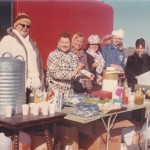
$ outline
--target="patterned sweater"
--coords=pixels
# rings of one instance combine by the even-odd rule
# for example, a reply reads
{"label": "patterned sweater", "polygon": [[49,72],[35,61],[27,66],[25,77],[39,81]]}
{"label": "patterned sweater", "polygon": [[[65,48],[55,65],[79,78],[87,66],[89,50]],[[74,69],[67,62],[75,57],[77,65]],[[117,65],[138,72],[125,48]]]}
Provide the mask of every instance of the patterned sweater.
{"label": "patterned sweater", "polygon": [[65,53],[58,49],[56,49],[56,50],[50,53],[47,60],[47,74],[46,74],[48,85],[48,91],[53,90],[62,90],[64,93],[64,97],[65,99],[69,97],[69,96],[73,94],[73,83],[72,72],[74,71],[78,64],[78,60],[79,61],[77,56],[71,52]]}

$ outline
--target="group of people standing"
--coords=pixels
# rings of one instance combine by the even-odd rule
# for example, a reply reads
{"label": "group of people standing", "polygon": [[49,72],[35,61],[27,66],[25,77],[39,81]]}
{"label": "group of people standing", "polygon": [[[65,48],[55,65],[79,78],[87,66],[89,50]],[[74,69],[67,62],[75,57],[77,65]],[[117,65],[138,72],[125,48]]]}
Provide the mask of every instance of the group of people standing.
{"label": "group of people standing", "polygon": [[[120,29],[112,32],[109,36],[106,36],[107,40],[105,39],[100,40],[99,35],[90,35],[87,40],[87,44],[85,49],[83,49],[83,44],[85,40],[83,33],[77,33],[72,36],[67,32],[64,32],[59,35],[57,48],[49,54],[47,60],[47,64],[46,81],[45,79],[42,62],[39,51],[36,45],[35,41],[32,40],[29,35],[29,31],[31,26],[31,21],[30,17],[26,14],[22,12],[18,14],[14,22],[14,26],[8,29],[8,35],[4,36],[0,43],[0,56],[5,52],[10,52],[15,56],[19,55],[23,56],[26,63],[26,80],[27,98],[31,91],[38,89],[44,90],[47,83],[47,91],[56,90],[61,90],[64,94],[65,99],[74,94],[74,92],[79,93],[87,92],[88,93],[92,91],[96,87],[101,87],[101,83],[103,78],[103,69],[106,69],[108,67],[113,67],[117,70],[125,74],[129,85],[134,89],[134,86],[137,82],[137,76],[150,70],[150,56],[145,53],[145,40],[142,38],[138,39],[135,46],[136,48],[135,53],[127,59],[127,63],[125,65],[125,56],[124,51],[122,47],[122,41],[124,38],[124,31]],[[82,70],[85,70],[91,73],[91,76],[87,78],[86,76],[82,74]]]}

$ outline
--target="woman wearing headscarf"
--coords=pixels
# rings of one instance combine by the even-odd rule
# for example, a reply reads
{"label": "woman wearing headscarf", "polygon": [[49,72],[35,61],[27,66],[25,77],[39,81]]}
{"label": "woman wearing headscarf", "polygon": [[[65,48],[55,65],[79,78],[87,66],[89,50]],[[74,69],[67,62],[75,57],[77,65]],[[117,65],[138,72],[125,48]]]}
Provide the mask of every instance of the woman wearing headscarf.
{"label": "woman wearing headscarf", "polygon": [[94,88],[97,84],[100,85],[101,85],[102,77],[102,73],[105,62],[101,54],[101,52],[100,39],[98,35],[90,35],[88,39],[88,43],[86,49],[87,58],[89,69],[89,71],[93,73],[95,76],[95,80],[92,81],[92,84]]}

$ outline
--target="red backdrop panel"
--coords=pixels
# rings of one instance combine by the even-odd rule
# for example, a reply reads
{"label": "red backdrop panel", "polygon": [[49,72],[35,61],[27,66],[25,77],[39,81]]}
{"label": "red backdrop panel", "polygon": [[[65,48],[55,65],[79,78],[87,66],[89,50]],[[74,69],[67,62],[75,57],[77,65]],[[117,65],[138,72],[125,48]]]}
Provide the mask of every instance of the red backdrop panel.
{"label": "red backdrop panel", "polygon": [[27,1],[21,0],[15,0],[14,3],[14,15],[15,17],[18,12],[22,11],[26,13],[31,17],[32,23],[31,32],[31,37],[36,41],[39,48],[41,52],[44,65],[45,66],[46,66],[46,62],[49,52],[55,49],[57,45],[57,42],[58,36],[61,32],[66,31],[70,32],[73,36],[74,33],[80,32],[84,34],[86,39],[84,44],[88,43],[87,42],[87,37],[92,34],[97,34],[101,37],[112,32],[113,28],[113,9],[111,6],[104,3],[93,0],[81,0],[83,1],[68,0],[64,1],[64,0],[55,1],[51,0],[25,0]]}

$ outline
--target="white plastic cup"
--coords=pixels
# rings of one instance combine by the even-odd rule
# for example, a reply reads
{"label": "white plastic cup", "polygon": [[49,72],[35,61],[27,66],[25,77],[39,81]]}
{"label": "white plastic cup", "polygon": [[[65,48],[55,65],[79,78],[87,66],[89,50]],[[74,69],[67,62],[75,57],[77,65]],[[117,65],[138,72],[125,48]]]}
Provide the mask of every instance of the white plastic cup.
{"label": "white plastic cup", "polygon": [[6,106],[5,109],[5,116],[7,117],[11,117],[12,116],[13,106]]}
{"label": "white plastic cup", "polygon": [[33,114],[33,107],[35,103],[29,103],[30,113],[31,114]]}
{"label": "white plastic cup", "polygon": [[29,113],[29,104],[22,104],[22,114],[24,115],[28,115]]}
{"label": "white plastic cup", "polygon": [[45,104],[42,105],[42,114],[44,115],[48,115],[49,109],[49,104],[48,106],[46,102]]}
{"label": "white plastic cup", "polygon": [[39,105],[36,103],[34,103],[33,108],[33,115],[39,115]]}
{"label": "white plastic cup", "polygon": [[36,103],[39,105],[39,113],[42,113],[43,107],[43,105],[48,104],[45,102],[40,102]]}
{"label": "white plastic cup", "polygon": [[55,113],[56,109],[55,106],[56,108],[55,104],[51,103],[49,105],[49,111],[50,115],[56,114]]}

